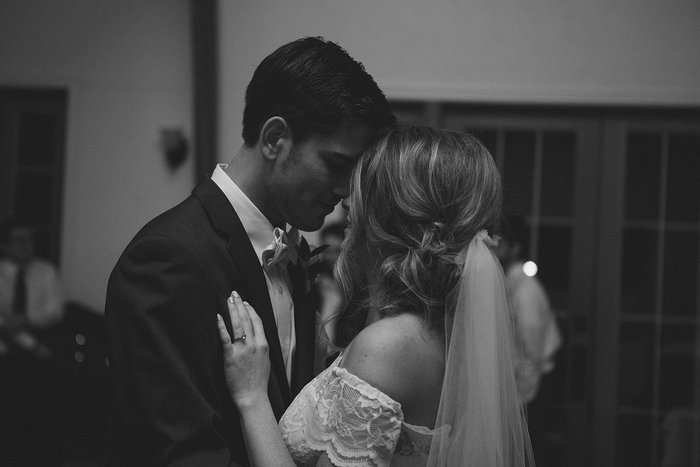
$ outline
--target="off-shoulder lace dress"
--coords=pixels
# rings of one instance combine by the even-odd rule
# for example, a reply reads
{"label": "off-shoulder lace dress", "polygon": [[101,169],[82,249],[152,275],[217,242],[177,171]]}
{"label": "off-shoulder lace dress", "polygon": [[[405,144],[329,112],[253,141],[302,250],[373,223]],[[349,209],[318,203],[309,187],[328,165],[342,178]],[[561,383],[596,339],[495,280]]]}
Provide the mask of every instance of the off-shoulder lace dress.
{"label": "off-shoulder lace dress", "polygon": [[292,456],[298,465],[314,465],[324,451],[335,466],[424,466],[434,431],[426,427],[412,425],[404,421],[400,404],[340,366],[342,362],[342,354],[329,367],[303,388],[282,417],[279,424],[283,437]]}

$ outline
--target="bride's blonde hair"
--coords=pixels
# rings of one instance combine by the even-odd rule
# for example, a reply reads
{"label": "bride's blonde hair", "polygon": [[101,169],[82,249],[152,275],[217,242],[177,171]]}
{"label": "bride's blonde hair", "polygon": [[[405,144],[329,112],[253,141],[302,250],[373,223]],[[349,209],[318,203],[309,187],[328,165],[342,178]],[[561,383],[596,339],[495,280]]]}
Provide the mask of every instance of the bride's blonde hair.
{"label": "bride's blonde hair", "polygon": [[443,330],[445,299],[457,283],[461,269],[454,260],[477,232],[494,227],[500,218],[501,186],[497,168],[487,149],[474,136],[424,127],[404,127],[390,131],[365,152],[352,176],[349,215],[350,225],[345,245],[336,265],[335,275],[346,297],[340,313],[361,314],[370,306],[367,288],[368,275],[373,279],[372,303],[384,316],[405,312],[421,313],[435,330]]}

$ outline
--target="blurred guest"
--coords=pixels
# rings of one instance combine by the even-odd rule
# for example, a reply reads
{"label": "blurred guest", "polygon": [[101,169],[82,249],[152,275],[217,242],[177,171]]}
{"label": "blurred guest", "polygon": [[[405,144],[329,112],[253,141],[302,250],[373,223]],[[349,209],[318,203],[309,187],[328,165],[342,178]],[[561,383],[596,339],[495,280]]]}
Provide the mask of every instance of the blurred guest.
{"label": "blurred guest", "polygon": [[555,354],[561,345],[561,335],[545,289],[536,276],[536,264],[526,261],[529,242],[529,229],[521,217],[507,217],[507,223],[497,243],[496,253],[503,267],[506,278],[506,286],[510,297],[516,330],[522,351],[517,370],[518,391],[522,402],[528,403],[535,399],[538,392],[541,377],[553,370]]}
{"label": "blurred guest", "polygon": [[549,402],[544,396],[537,397],[542,386],[547,384],[547,376],[554,368],[556,354],[562,343],[561,335],[545,289],[536,276],[537,267],[534,262],[528,261],[530,238],[528,226],[521,217],[511,216],[506,218],[506,223],[495,245],[495,250],[504,270],[506,282],[506,288],[511,304],[516,333],[516,339],[520,351],[516,361],[516,381],[521,404],[527,405],[528,425],[537,466],[544,467],[558,464],[553,459],[555,450],[546,437]]}
{"label": "blurred guest", "polygon": [[59,371],[49,345],[43,343],[63,318],[63,300],[56,268],[48,262],[37,258],[34,253],[34,231],[32,227],[15,220],[8,220],[2,223],[0,242],[3,254],[0,264],[0,447],[0,465],[18,465],[27,466],[62,465],[61,395]]}
{"label": "blurred guest", "polygon": [[13,348],[32,353],[41,358],[48,357],[48,349],[39,342],[35,336],[39,332],[59,323],[63,316],[64,302],[57,271],[51,263],[35,257],[34,231],[31,226],[12,219],[2,223],[2,243],[4,254],[0,262],[0,352],[8,352]]}

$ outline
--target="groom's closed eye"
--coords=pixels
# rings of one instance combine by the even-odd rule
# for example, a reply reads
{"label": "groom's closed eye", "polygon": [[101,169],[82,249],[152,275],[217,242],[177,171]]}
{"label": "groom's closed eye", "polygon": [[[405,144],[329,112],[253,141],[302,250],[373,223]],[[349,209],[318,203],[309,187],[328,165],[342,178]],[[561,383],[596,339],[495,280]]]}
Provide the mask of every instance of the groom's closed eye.
{"label": "groom's closed eye", "polygon": [[326,152],[323,154],[325,163],[330,171],[337,174],[345,174],[351,172],[357,160],[350,156],[341,153],[333,152]]}

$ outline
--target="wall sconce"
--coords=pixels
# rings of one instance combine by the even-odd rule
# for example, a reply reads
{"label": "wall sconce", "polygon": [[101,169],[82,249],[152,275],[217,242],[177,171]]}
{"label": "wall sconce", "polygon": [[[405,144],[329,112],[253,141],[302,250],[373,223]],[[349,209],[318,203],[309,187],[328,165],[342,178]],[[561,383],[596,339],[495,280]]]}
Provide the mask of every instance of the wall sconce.
{"label": "wall sconce", "polygon": [[167,165],[171,170],[175,170],[181,166],[186,161],[188,153],[188,142],[181,128],[163,128],[161,131],[161,143],[166,159]]}

